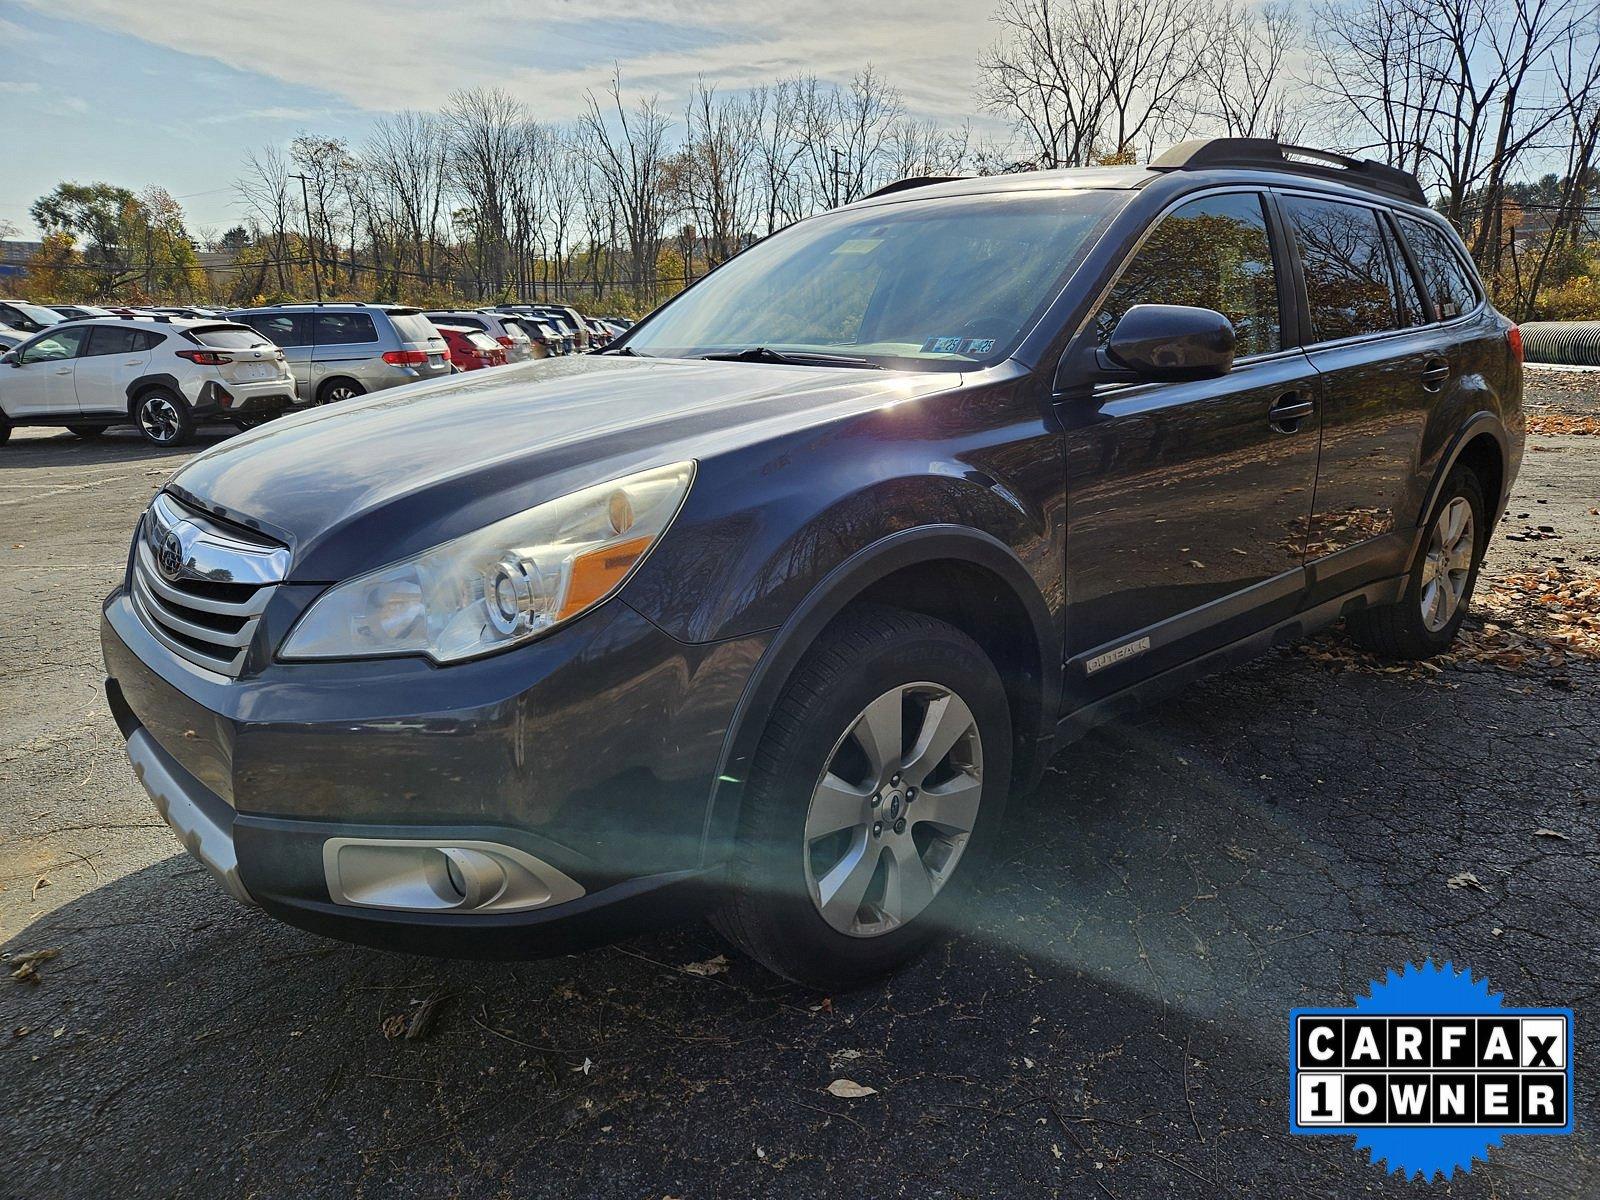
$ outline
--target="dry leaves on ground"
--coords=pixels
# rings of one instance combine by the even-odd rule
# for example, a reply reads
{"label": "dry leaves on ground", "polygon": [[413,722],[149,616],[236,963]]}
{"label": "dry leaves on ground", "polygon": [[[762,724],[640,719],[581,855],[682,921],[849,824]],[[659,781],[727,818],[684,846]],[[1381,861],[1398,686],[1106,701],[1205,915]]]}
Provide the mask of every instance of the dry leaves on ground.
{"label": "dry leaves on ground", "polygon": [[708,960],[686,964],[681,969],[686,973],[702,977],[711,976],[727,972],[729,968],[729,961],[725,955],[718,955]]}
{"label": "dry leaves on ground", "polygon": [[1531,666],[1562,667],[1574,659],[1600,661],[1600,578],[1579,573],[1566,566],[1554,566],[1542,571],[1520,572],[1480,581],[1469,616],[1449,652],[1410,665],[1385,662],[1363,651],[1336,629],[1301,644],[1300,652],[1320,664],[1346,669],[1421,676],[1438,673],[1446,666],[1479,663],[1517,672]]}
{"label": "dry leaves on ground", "polygon": [[39,964],[55,959],[61,952],[59,946],[18,955],[10,959],[7,964],[10,969],[10,977],[16,981],[37,985],[40,981],[38,970]]}
{"label": "dry leaves on ground", "polygon": [[845,1078],[833,1080],[826,1090],[835,1097],[850,1099],[863,1098],[877,1093],[877,1089],[856,1082]]}
{"label": "dry leaves on ground", "polygon": [[1541,435],[1600,436],[1600,419],[1590,416],[1584,416],[1561,413],[1533,413],[1526,418],[1527,433]]}

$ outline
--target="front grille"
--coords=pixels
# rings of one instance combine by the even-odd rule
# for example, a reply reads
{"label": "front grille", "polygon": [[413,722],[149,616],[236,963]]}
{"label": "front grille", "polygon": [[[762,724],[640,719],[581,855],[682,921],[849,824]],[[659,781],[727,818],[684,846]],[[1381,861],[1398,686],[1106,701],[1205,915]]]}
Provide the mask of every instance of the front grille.
{"label": "front grille", "polygon": [[146,627],[169,651],[199,666],[230,677],[239,676],[261,615],[288,568],[289,552],[282,546],[218,523],[162,494],[146,513],[137,535],[130,589],[132,604]]}

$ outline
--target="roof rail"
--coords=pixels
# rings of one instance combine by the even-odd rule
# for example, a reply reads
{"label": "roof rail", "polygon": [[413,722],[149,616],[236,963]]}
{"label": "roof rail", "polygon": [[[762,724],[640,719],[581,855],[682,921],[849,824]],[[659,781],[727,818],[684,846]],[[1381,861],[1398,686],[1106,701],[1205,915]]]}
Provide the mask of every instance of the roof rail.
{"label": "roof rail", "polygon": [[1415,174],[1374,161],[1358,159],[1323,150],[1284,144],[1268,138],[1213,138],[1185,141],[1170,148],[1148,165],[1153,170],[1200,170],[1232,167],[1271,169],[1329,179],[1393,196],[1426,207],[1427,198]]}
{"label": "roof rail", "polygon": [[926,176],[924,177],[909,177],[900,179],[885,185],[861,198],[865,199],[876,198],[919,187],[954,181],[966,177],[956,176]]}

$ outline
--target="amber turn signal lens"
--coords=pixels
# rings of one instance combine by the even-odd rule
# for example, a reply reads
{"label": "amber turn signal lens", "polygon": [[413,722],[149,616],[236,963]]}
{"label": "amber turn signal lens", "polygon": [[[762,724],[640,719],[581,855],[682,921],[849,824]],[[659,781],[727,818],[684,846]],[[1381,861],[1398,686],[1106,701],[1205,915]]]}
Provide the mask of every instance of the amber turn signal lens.
{"label": "amber turn signal lens", "polygon": [[649,548],[653,539],[649,537],[640,537],[602,546],[581,554],[572,561],[568,588],[556,619],[564,619],[586,609],[614,589]]}

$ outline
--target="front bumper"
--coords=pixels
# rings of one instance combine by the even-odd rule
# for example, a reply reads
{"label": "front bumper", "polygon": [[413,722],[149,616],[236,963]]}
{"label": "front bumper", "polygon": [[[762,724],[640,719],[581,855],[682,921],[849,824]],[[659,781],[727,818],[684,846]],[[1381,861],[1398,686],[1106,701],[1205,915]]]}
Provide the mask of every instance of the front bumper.
{"label": "front bumper", "polygon": [[[108,698],[139,778],[178,837],[232,895],[290,923],[343,939],[402,950],[462,957],[527,957],[568,952],[683,918],[714,901],[723,878],[720,863],[706,861],[706,815],[724,731],[765,638],[698,648],[677,643],[625,605],[614,601],[560,634],[496,657],[441,670],[416,660],[263,666],[239,679],[225,679],[178,659],[153,639],[120,590],[106,601],[102,627]],[[579,898],[511,912],[415,911],[358,905],[330,890],[325,848],[346,838],[499,845],[553,868],[582,886]]]}

